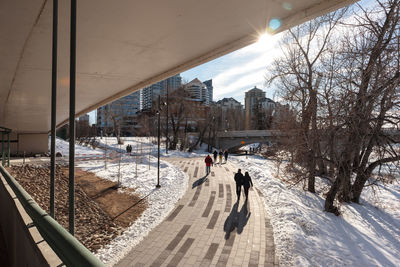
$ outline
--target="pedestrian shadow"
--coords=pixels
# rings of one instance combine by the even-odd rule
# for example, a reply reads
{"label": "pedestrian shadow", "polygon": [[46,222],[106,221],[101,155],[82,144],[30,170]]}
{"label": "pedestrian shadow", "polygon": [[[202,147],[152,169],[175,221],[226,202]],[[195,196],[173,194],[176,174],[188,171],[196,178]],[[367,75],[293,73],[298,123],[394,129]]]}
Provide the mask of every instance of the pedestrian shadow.
{"label": "pedestrian shadow", "polygon": [[192,189],[202,184],[206,181],[207,177],[207,175],[195,181],[192,185]]}
{"label": "pedestrian shadow", "polygon": [[242,207],[239,213],[239,220],[237,228],[237,233],[240,234],[241,234],[249,219],[251,214],[248,209],[248,203],[247,198],[246,200],[242,206]]}
{"label": "pedestrian shadow", "polygon": [[249,219],[251,214],[252,213],[248,211],[248,203],[249,202],[245,201],[240,210],[239,212],[238,209],[238,202],[236,202],[233,206],[231,211],[224,224],[225,240],[228,240],[230,236],[231,232],[233,232],[236,227],[238,235],[239,234],[241,234]]}

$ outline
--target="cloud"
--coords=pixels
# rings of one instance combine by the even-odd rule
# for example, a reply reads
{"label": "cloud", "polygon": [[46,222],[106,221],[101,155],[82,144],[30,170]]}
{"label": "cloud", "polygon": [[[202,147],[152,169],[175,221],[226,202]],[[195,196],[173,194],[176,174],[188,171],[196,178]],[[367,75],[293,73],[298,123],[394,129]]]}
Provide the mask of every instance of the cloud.
{"label": "cloud", "polygon": [[233,57],[232,64],[228,65],[225,70],[221,72],[213,78],[214,92],[214,100],[226,97],[230,97],[234,94],[236,95],[240,92],[244,99],[244,92],[255,86],[259,88],[263,88],[267,66],[273,61],[275,55],[279,55],[279,48],[275,48],[265,52],[257,51],[250,57],[248,57],[247,61],[236,62]]}

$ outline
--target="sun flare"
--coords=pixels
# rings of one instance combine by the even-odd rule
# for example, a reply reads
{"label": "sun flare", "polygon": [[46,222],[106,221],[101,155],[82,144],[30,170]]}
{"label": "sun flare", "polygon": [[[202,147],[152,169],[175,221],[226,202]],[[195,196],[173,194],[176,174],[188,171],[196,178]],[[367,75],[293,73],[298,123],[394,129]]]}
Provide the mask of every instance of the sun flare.
{"label": "sun flare", "polygon": [[275,40],[274,36],[266,32],[267,33],[260,34],[258,38],[257,44],[263,47],[269,47],[267,48],[274,46]]}

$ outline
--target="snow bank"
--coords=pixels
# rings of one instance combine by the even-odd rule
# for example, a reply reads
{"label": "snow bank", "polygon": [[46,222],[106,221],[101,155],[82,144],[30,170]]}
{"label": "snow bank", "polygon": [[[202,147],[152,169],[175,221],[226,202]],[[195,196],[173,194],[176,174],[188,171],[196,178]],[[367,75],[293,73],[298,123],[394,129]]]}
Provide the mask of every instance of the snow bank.
{"label": "snow bank", "polygon": [[[318,194],[312,194],[301,189],[302,185],[291,187],[276,178],[276,164],[272,161],[255,156],[251,156],[247,159],[243,157],[232,157],[243,171],[248,171],[256,186],[263,192],[266,211],[270,217],[273,228],[277,255],[281,266],[400,266],[400,211],[400,187],[398,183],[384,186],[380,185],[379,193],[374,195],[370,187],[365,190],[362,195],[362,204],[349,204],[341,207],[342,216],[338,217],[332,214],[324,212],[324,200],[321,187],[317,187]],[[325,183],[317,178],[318,186]]]}

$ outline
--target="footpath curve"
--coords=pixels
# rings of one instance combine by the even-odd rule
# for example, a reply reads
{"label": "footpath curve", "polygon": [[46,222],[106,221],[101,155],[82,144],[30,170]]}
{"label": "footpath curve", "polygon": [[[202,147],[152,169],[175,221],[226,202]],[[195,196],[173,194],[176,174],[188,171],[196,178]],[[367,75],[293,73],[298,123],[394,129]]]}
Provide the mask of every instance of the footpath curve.
{"label": "footpath curve", "polygon": [[239,202],[237,202],[236,191],[233,176],[237,169],[232,163],[218,164],[211,168],[211,174],[205,177],[205,166],[203,158],[165,158],[165,160],[181,168],[189,177],[188,189],[183,196],[177,203],[175,208],[162,223],[155,228],[115,266],[121,267],[160,266],[279,266],[275,254],[275,250],[272,227],[266,214],[262,198],[256,190],[250,190],[249,199],[246,203],[243,191]]}

